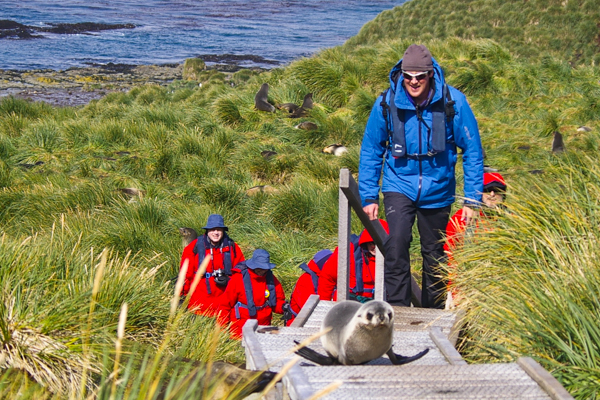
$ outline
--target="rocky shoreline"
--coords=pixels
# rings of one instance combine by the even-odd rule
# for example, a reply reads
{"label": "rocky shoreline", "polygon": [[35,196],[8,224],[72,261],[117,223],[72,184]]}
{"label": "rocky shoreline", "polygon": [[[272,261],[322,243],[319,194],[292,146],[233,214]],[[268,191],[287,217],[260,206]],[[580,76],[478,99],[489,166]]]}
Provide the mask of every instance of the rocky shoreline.
{"label": "rocky shoreline", "polygon": [[[167,85],[174,81],[183,79],[184,64],[141,65],[119,64],[107,63],[109,64],[94,64],[84,67],[75,67],[60,71],[50,70],[0,70],[0,98],[11,95],[15,97],[36,101],[43,101],[54,106],[79,106],[87,104],[92,100],[100,98],[111,92],[120,91],[126,91],[136,86],[147,84]],[[278,62],[267,60],[259,56],[249,55],[202,55],[197,58],[204,61],[205,69],[218,71],[230,74],[241,69],[266,70],[255,65],[277,66]]]}

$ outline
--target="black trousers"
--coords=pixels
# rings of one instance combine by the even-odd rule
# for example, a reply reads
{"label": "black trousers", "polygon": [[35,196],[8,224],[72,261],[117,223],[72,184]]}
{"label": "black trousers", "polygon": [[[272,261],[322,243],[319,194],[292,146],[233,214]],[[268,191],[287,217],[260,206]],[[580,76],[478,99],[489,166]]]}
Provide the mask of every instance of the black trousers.
{"label": "black trousers", "polygon": [[422,288],[421,307],[432,308],[444,308],[445,302],[446,282],[438,277],[441,268],[445,268],[446,258],[443,248],[443,239],[448,221],[451,206],[434,209],[426,209],[417,207],[414,202],[404,195],[396,192],[385,192],[384,197],[384,202],[386,217],[389,226],[390,234],[385,244],[385,285],[388,302],[393,305],[404,306],[410,306],[412,296],[409,246],[412,240],[412,228],[416,216],[421,245],[421,252],[423,257]]}

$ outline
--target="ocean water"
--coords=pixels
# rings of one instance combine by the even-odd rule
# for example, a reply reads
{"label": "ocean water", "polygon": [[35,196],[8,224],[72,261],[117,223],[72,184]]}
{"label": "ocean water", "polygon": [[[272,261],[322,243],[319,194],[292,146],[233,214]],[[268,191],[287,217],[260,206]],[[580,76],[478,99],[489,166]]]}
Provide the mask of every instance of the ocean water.
{"label": "ocean water", "polygon": [[219,0],[0,0],[0,20],[6,19],[33,26],[42,26],[52,23],[74,23],[89,22],[113,24],[134,23],[137,28],[70,35],[58,34],[46,34],[41,39],[0,39],[0,69],[62,69],[94,63],[152,64],[179,63],[188,58],[204,54],[229,54],[262,56],[266,59],[286,63],[296,58],[310,55],[321,49],[338,45],[357,33],[363,25],[382,11],[399,5],[407,0],[393,1],[389,0],[369,1],[354,0],[334,1],[315,0],[285,1],[266,0],[256,1]]}

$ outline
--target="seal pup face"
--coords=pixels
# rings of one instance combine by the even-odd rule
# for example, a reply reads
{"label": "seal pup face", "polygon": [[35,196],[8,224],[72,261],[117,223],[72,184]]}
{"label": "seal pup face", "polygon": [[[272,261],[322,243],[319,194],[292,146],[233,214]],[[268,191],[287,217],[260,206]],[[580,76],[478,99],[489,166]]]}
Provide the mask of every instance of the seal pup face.
{"label": "seal pup face", "polygon": [[394,312],[392,307],[388,303],[380,301],[370,301],[360,308],[357,313],[358,324],[367,329],[384,328],[388,329],[393,326]]}

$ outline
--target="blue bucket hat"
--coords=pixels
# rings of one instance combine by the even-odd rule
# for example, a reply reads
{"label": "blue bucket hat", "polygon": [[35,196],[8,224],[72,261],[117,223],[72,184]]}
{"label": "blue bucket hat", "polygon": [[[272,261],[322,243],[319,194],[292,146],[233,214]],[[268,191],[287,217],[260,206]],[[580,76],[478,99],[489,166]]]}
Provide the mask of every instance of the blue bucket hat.
{"label": "blue bucket hat", "polygon": [[270,254],[266,250],[262,249],[256,249],[253,253],[252,258],[246,261],[246,266],[251,269],[267,269],[267,270],[275,268],[275,264],[270,262]]}
{"label": "blue bucket hat", "polygon": [[313,260],[317,265],[321,270],[329,257],[333,254],[331,250],[327,249],[326,249],[318,251],[315,255],[314,254]]}
{"label": "blue bucket hat", "polygon": [[217,228],[221,228],[225,230],[225,231],[229,230],[227,226],[225,226],[223,217],[219,214],[212,214],[208,217],[207,224],[202,229],[208,230]]}

